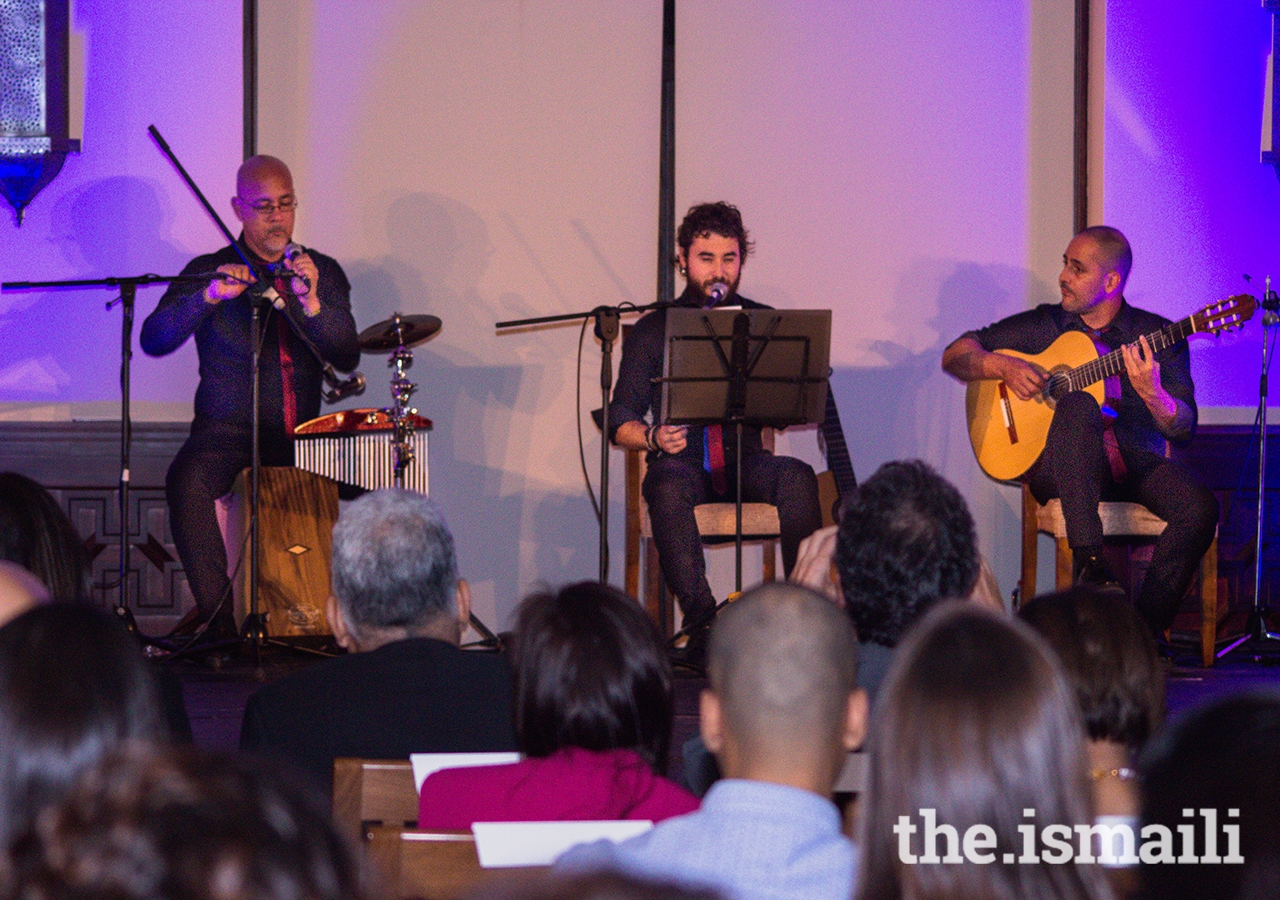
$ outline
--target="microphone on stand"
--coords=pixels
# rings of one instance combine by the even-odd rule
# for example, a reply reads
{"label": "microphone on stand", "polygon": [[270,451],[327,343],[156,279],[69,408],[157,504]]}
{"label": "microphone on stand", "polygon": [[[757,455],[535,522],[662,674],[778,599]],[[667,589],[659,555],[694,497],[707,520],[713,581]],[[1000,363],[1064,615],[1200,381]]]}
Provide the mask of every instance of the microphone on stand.
{"label": "microphone on stand", "polygon": [[362,373],[356,372],[346,379],[341,379],[330,363],[324,363],[321,371],[325,381],[330,385],[331,389],[323,392],[325,401],[331,404],[347,397],[362,394],[366,387],[366,380]]}
{"label": "microphone on stand", "polygon": [[708,291],[708,297],[712,305],[722,302],[729,293],[729,286],[722,282],[715,282]]}

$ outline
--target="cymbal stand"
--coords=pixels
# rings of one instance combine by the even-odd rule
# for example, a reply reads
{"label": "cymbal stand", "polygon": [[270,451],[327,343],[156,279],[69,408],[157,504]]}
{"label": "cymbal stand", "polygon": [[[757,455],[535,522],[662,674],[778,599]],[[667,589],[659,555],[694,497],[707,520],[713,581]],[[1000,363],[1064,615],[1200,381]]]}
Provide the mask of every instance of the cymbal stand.
{"label": "cymbal stand", "polygon": [[415,432],[413,417],[417,410],[407,406],[418,385],[408,380],[407,371],[412,365],[413,357],[412,350],[402,345],[396,348],[388,362],[395,370],[391,383],[391,391],[394,402],[392,406],[385,410],[393,425],[393,438],[392,445],[395,482],[398,487],[403,487],[405,469],[415,460],[412,440]]}

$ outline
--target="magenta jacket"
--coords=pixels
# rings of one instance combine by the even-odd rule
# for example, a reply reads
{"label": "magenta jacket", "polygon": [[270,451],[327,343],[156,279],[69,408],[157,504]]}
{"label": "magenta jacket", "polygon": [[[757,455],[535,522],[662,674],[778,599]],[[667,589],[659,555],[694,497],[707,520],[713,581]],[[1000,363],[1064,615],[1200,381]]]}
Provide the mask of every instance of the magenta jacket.
{"label": "magenta jacket", "polygon": [[600,752],[566,746],[546,758],[528,758],[513,764],[446,769],[433,773],[424,781],[420,797],[418,828],[430,830],[468,830],[475,821],[550,821],[648,819],[655,822],[694,811],[700,806],[697,798],[675,783],[656,774],[636,751],[621,749]]}

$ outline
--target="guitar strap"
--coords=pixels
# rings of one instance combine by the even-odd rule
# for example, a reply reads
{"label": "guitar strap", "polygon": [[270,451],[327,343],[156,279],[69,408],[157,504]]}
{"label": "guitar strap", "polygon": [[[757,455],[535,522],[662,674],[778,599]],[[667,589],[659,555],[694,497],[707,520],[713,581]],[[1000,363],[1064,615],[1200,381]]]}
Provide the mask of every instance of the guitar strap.
{"label": "guitar strap", "polygon": [[[1127,469],[1122,456],[1114,430],[1114,423],[1118,415],[1116,411],[1121,395],[1121,380],[1119,374],[1108,376],[1104,379],[1104,387],[1105,401],[1101,408],[1104,422],[1103,444],[1113,479],[1117,484],[1123,483],[1127,476]],[[1100,357],[1110,353],[1112,349],[1103,338],[1101,332],[1089,329],[1088,333],[1097,348]]]}

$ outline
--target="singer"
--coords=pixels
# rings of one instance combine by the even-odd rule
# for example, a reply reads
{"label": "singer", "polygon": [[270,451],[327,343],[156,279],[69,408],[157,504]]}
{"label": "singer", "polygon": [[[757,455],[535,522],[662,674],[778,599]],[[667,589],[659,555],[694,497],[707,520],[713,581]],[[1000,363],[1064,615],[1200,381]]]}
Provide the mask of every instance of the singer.
{"label": "singer", "polygon": [[[334,259],[291,243],[297,202],[288,166],[272,156],[255,156],[245,161],[238,170],[231,208],[243,227],[237,242],[268,285],[260,282],[231,246],[193,259],[181,274],[211,276],[194,292],[191,281],[175,281],[141,327],[140,346],[150,356],[162,356],[175,351],[194,333],[200,371],[191,434],[168,470],[166,488],[172,533],[196,606],[178,627],[183,632],[209,621],[212,638],[232,637],[235,632],[226,554],[216,521],[215,500],[229,491],[238,472],[251,465],[251,295],[260,293],[269,300],[262,320],[260,370],[260,447],[263,465],[293,465],[293,427],[319,414],[323,363],[351,372],[360,361],[355,323],[350,310],[350,285],[340,265]],[[307,336],[324,360],[317,359],[298,334]]]}
{"label": "singer", "polygon": [[[734,428],[718,426],[699,428],[646,423],[645,417],[660,408],[661,386],[652,380],[662,375],[666,310],[658,309],[640,318],[624,341],[618,379],[609,412],[613,443],[626,449],[647,450],[648,472],[641,489],[649,506],[655,541],[664,578],[678,600],[686,625],[709,615],[716,603],[706,577],[704,555],[694,513],[696,504],[732,499],[735,482],[736,436]],[[737,295],[742,265],[753,248],[737,207],[720,202],[692,206],[678,229],[676,264],[687,285],[676,304],[694,307],[728,306],[759,310],[768,307]],[[776,456],[763,449],[759,427],[743,427],[742,484],[744,502],[769,502],[779,509],[784,567],[789,574],[795,562],[800,542],[822,524],[814,469],[798,459]],[[683,654],[691,664],[701,667],[710,623],[692,633]]]}

